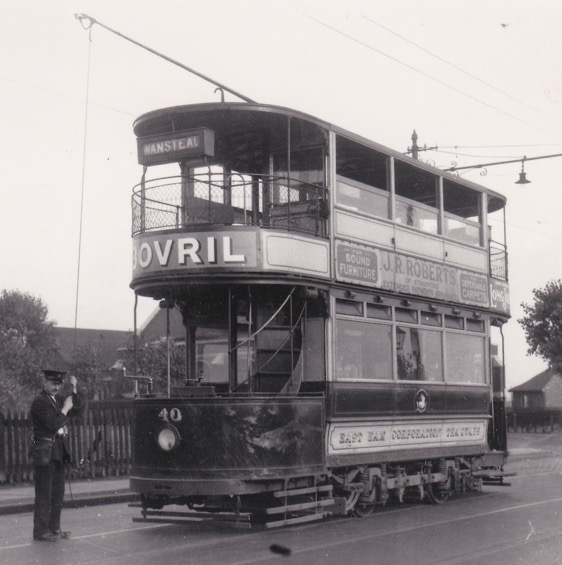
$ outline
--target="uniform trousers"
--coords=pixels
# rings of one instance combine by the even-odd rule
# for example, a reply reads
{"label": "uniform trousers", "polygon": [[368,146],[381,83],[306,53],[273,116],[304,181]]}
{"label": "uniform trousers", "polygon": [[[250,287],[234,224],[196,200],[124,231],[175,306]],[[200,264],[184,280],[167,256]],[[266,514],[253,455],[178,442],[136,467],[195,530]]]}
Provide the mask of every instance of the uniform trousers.
{"label": "uniform trousers", "polygon": [[51,460],[48,466],[34,468],[35,478],[35,495],[34,518],[34,526],[33,533],[34,537],[41,536],[55,531],[60,530],[60,521],[65,489],[65,471],[63,461]]}

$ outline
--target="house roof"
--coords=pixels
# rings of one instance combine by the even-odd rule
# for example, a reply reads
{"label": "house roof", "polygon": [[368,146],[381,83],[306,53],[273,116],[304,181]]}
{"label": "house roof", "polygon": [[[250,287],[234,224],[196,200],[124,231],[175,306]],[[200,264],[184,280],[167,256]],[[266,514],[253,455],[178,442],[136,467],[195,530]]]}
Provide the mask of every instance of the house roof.
{"label": "house roof", "polygon": [[[167,322],[166,309],[156,308],[140,329],[140,331],[145,339],[150,340],[167,336]],[[185,340],[185,328],[183,324],[181,313],[174,308],[169,310],[170,316],[170,333],[171,337],[177,340]]]}
{"label": "house roof", "polygon": [[[89,329],[76,328],[76,346],[86,346],[90,345],[98,350],[102,358],[103,363],[109,368],[115,363],[119,356],[118,349],[125,344],[130,331]],[[66,365],[63,369],[68,369],[72,362],[74,354],[74,350],[75,328],[56,327],[54,328],[58,349],[58,353]]]}
{"label": "house roof", "polygon": [[509,392],[538,392],[542,391],[551,380],[555,376],[560,376],[555,372],[550,368],[549,368],[535,376],[527,381],[513,388],[509,389]]}

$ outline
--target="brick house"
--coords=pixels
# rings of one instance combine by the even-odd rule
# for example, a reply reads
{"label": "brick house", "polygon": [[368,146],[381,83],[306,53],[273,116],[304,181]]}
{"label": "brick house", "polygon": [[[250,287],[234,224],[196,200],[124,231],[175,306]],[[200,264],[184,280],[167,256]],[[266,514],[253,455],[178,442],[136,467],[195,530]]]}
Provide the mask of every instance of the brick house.
{"label": "brick house", "polygon": [[512,396],[512,410],[513,418],[512,425],[515,430],[540,431],[559,430],[562,426],[562,372],[548,368],[524,383],[510,389]]}

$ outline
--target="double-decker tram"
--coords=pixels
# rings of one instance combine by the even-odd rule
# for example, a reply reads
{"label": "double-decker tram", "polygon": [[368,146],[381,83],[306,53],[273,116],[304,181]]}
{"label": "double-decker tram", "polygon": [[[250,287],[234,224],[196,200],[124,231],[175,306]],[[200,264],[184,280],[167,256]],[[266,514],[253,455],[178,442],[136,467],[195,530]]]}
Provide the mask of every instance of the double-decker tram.
{"label": "double-decker tram", "polygon": [[270,526],[309,521],[333,514],[367,514],[390,499],[441,502],[456,492],[480,488],[483,478],[501,481],[506,454],[502,328],[509,315],[503,196],[303,113],[270,105],[224,102],[164,108],[140,116],[134,125],[143,177],[132,196],[134,254],[132,287],[137,295],[151,297],[179,310],[185,327],[185,379],[163,396],[135,400],[134,458],[130,485],[141,497],[142,519],[178,519],[179,512],[161,511],[167,505],[184,505],[186,517],[265,521]]}

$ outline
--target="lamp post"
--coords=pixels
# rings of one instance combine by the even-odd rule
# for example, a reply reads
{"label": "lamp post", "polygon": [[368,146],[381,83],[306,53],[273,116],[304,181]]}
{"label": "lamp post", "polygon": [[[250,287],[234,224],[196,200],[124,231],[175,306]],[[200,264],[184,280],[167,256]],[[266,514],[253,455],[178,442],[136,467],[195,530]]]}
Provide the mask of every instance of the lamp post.
{"label": "lamp post", "polygon": [[516,184],[527,184],[531,182],[526,178],[526,174],[524,170],[524,164],[526,157],[524,157],[522,162],[522,166],[521,171],[519,174],[519,180],[514,183]]}
{"label": "lamp post", "polygon": [[460,167],[454,166],[443,170],[446,172],[455,172],[461,170],[484,168],[491,166],[522,162],[522,169],[520,174],[519,172],[519,180],[515,181],[515,184],[527,184],[531,182],[526,178],[526,174],[524,170],[524,165],[525,161],[537,160],[558,157],[562,157],[562,153],[558,154],[546,155],[528,158],[524,155],[522,159],[517,159],[502,161],[479,164]]}

